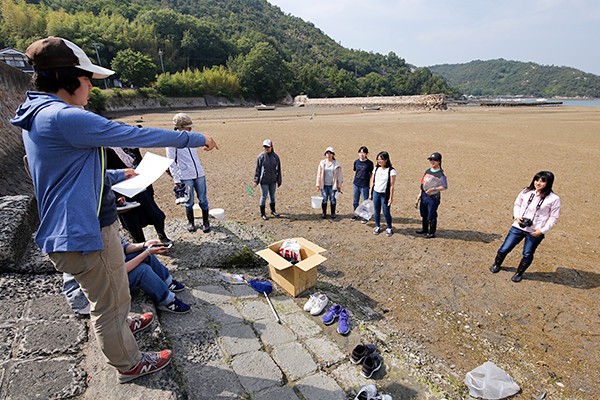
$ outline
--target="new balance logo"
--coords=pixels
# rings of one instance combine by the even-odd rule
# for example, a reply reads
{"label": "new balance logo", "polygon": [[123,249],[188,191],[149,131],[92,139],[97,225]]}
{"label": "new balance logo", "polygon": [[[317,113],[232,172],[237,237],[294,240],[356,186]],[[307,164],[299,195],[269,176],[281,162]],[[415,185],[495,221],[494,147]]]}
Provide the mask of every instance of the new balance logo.
{"label": "new balance logo", "polygon": [[141,321],[134,321],[132,329],[133,330],[135,331],[141,328],[142,324]]}
{"label": "new balance logo", "polygon": [[153,369],[153,365],[151,364],[145,364],[140,368],[139,375],[141,375],[145,374],[149,372]]}

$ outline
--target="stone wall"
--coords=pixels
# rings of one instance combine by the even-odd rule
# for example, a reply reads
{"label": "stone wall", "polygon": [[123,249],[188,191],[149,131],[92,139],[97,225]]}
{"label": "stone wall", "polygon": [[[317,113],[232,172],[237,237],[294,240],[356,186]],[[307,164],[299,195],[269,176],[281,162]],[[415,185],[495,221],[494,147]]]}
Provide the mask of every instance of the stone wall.
{"label": "stone wall", "polygon": [[24,150],[22,142],[21,130],[10,124],[9,119],[13,117],[18,106],[25,98],[25,93],[30,87],[30,75],[29,75],[0,61],[0,196],[33,193],[32,183],[24,168],[23,163]]}
{"label": "stone wall", "polygon": [[445,95],[441,94],[433,94],[431,95],[405,96],[385,96],[334,98],[310,98],[304,95],[298,96],[294,99],[294,106],[325,107],[379,107],[387,109],[415,109],[438,110],[443,110],[447,109]]}

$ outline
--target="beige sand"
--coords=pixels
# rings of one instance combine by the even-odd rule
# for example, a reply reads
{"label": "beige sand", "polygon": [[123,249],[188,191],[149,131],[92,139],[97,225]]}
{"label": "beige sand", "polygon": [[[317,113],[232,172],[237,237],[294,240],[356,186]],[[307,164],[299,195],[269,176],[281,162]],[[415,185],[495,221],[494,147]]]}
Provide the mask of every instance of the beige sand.
{"label": "beige sand", "polygon": [[[554,393],[554,398],[600,398],[599,347],[600,250],[597,160],[600,156],[600,108],[513,108],[509,109],[464,108],[433,112],[339,109],[281,108],[271,112],[248,109],[188,110],[199,130],[213,135],[222,149],[200,155],[207,172],[210,206],[225,208],[227,217],[259,227],[275,239],[301,235],[328,249],[328,260],[320,270],[320,280],[362,292],[393,330],[424,346],[427,353],[441,361],[434,369],[454,376],[460,382],[466,372],[489,359],[508,371],[523,388],[522,398],[530,398],[538,389]],[[506,270],[494,275],[487,270],[511,223],[512,205],[516,196],[538,170],[551,170],[556,174],[555,191],[563,201],[562,215],[556,227],[548,233],[523,281],[517,285],[509,281],[520,256],[520,246],[506,259]],[[399,173],[393,209],[395,234],[390,238],[372,235],[373,222],[366,225],[350,221],[352,209],[352,165],[360,145],[367,145],[373,160],[377,152],[386,149]],[[286,217],[264,222],[258,218],[258,195],[248,196],[243,188],[251,182],[255,160],[264,138],[271,138],[283,164],[283,185],[278,191],[278,208]],[[419,179],[428,165],[426,158],[432,151],[442,152],[450,189],[441,196],[438,238],[428,241],[413,233],[421,220],[414,206]],[[323,221],[310,207],[310,196],[315,194],[315,170],[326,146],[334,146],[347,178],[338,207],[341,219]],[[164,176],[157,186],[159,203],[171,218],[183,218],[182,210],[174,206],[170,179]],[[163,114],[145,114],[145,125],[169,127],[174,111]],[[138,116],[120,118],[131,124]]]}

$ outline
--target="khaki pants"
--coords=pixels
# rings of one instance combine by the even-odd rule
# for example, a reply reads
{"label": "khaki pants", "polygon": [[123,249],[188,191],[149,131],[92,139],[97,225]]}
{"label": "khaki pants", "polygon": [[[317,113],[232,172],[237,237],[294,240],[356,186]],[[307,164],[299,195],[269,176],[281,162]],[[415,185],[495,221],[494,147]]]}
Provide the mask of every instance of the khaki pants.
{"label": "khaki pants", "polygon": [[110,365],[123,372],[130,371],[141,359],[141,354],[127,322],[127,317],[130,310],[131,299],[129,290],[127,273],[124,264],[124,255],[118,232],[118,224],[116,222],[109,226],[102,228],[103,250],[90,253],[84,255],[80,252],[60,252],[50,253],[49,256],[58,271],[72,274],[83,290],[91,305],[91,319],[100,348]]}

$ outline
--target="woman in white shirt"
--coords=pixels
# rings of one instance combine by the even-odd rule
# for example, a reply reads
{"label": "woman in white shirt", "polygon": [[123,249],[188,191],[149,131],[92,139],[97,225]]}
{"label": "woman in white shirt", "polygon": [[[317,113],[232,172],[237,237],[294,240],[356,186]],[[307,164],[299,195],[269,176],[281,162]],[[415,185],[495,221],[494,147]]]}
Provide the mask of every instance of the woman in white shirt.
{"label": "woman in white shirt", "polygon": [[377,156],[377,166],[373,173],[371,183],[371,194],[370,199],[372,199],[374,204],[374,212],[375,226],[373,234],[377,235],[381,233],[380,222],[380,215],[382,208],[386,223],[386,236],[390,237],[393,233],[392,228],[392,218],[390,210],[393,201],[394,193],[394,186],[397,173],[392,166],[388,152],[382,151]]}
{"label": "woman in white shirt", "polygon": [[316,184],[317,190],[321,192],[322,199],[322,218],[326,218],[327,202],[329,200],[331,207],[331,218],[336,219],[336,194],[338,191],[342,193],[343,174],[341,165],[335,158],[335,152],[333,147],[327,147],[324,154],[326,158],[320,161],[318,168],[316,179]]}
{"label": "woman in white shirt", "polygon": [[498,273],[505,258],[524,238],[523,256],[512,279],[513,282],[520,282],[524,272],[532,263],[536,249],[544,238],[546,233],[553,227],[559,217],[561,204],[559,196],[552,191],[554,175],[551,171],[540,171],[533,178],[529,186],[523,189],[517,197],[514,204],[513,215],[514,221],[503,244],[498,251],[494,263],[490,268],[491,273]]}

